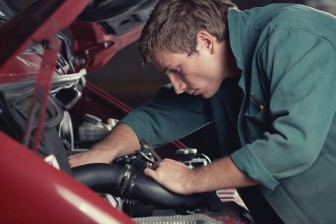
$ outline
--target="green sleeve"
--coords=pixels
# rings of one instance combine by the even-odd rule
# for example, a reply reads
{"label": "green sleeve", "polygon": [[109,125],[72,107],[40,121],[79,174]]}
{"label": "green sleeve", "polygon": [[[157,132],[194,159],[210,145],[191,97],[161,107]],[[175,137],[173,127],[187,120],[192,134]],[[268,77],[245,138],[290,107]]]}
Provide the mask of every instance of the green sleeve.
{"label": "green sleeve", "polygon": [[142,105],[131,112],[127,116],[120,121],[127,124],[133,129],[140,140],[144,140],[149,143],[157,147],[168,143],[178,139],[182,138],[210,122],[208,102],[200,97],[191,96],[186,94],[175,94],[171,85],[167,85],[160,90],[154,99]]}
{"label": "green sleeve", "polygon": [[258,65],[259,71],[253,70],[258,73],[266,76],[269,84],[268,89],[270,95],[269,110],[271,121],[270,129],[264,133],[262,137],[250,144],[246,145],[231,155],[231,157],[239,169],[258,181],[269,190],[274,190],[281,179],[292,177],[301,173],[313,166],[315,160],[327,146],[324,145],[336,111],[336,96],[335,92],[336,82],[336,51],[334,42],[326,38],[303,29],[293,29],[289,30],[278,31],[267,41],[258,54]]}

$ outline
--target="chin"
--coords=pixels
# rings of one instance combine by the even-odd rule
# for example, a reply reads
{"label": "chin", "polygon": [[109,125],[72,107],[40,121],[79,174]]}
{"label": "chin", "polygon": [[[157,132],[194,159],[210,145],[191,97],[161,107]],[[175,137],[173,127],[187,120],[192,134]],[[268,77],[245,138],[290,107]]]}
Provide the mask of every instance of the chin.
{"label": "chin", "polygon": [[208,99],[212,97],[216,94],[217,91],[210,91],[212,92],[208,92],[201,94],[204,99]]}
{"label": "chin", "polygon": [[211,94],[201,94],[201,95],[204,99],[208,99],[212,97],[214,94],[209,95]]}

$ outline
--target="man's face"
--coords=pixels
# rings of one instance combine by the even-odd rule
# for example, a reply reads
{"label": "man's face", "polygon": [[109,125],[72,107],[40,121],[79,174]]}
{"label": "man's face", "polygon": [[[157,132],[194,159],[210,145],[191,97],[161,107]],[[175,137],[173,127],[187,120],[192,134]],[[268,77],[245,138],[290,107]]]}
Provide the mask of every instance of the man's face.
{"label": "man's face", "polygon": [[156,51],[154,58],[154,64],[163,74],[167,76],[172,84],[176,94],[180,94],[184,92],[191,95],[201,95],[205,98],[209,98],[213,96],[218,90],[223,79],[220,74],[216,73],[216,68],[213,61],[209,55],[207,55],[203,52],[189,56],[187,54],[183,54],[173,53],[161,51]]}
{"label": "man's face", "polygon": [[172,84],[177,95],[185,92],[191,95],[202,95],[203,98],[210,98],[217,92],[224,78],[227,78],[227,66],[225,62],[225,53],[224,44],[205,42],[199,41],[197,47],[198,52],[189,56],[186,54],[175,53],[159,50],[155,51],[152,59],[153,63],[163,74],[167,76]]}

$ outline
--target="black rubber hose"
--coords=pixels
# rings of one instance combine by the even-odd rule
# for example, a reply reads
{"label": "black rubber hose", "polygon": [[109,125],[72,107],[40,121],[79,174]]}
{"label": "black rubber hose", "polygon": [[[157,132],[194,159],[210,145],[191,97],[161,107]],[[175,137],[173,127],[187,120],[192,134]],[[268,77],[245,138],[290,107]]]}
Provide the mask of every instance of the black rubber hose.
{"label": "black rubber hose", "polygon": [[104,193],[108,193],[114,196],[121,197],[125,199],[133,200],[152,204],[153,205],[164,208],[185,209],[189,209],[198,207],[204,204],[205,202],[204,194],[182,195],[176,194],[166,189],[149,177],[145,176],[142,172],[137,171],[133,171],[124,167],[108,164],[90,164],[81,166],[72,169],[74,178],[97,192]]}
{"label": "black rubber hose", "polygon": [[121,197],[121,184],[123,180],[124,175],[126,172],[126,167],[116,166],[108,164],[87,164],[89,165],[84,165],[72,168],[72,173],[74,178],[85,185],[89,187],[95,191],[101,193],[109,193],[114,196]]}

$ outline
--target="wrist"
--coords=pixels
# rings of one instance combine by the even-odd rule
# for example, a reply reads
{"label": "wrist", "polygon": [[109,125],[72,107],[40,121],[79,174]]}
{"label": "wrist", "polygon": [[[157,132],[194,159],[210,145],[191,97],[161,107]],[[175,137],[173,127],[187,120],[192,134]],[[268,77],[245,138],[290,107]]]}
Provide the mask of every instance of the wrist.
{"label": "wrist", "polygon": [[183,190],[184,194],[188,194],[199,193],[201,192],[200,185],[202,181],[201,182],[199,176],[198,178],[199,173],[198,175],[199,170],[197,169],[190,169],[187,176],[185,181],[183,184]]}

